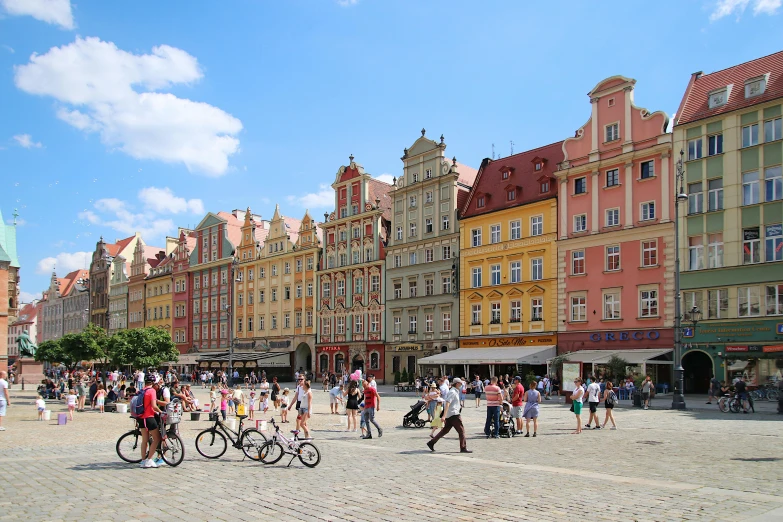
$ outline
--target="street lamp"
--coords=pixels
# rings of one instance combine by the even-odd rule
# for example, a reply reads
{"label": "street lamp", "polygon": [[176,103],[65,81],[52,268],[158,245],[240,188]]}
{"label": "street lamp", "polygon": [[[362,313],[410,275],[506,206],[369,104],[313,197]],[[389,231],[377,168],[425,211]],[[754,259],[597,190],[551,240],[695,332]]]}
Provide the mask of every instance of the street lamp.
{"label": "street lamp", "polygon": [[679,233],[679,205],[681,201],[686,201],[688,197],[684,189],[684,151],[680,150],[680,160],[676,163],[675,180],[675,189],[677,193],[675,199],[675,276],[674,280],[675,286],[675,315],[674,336],[675,346],[674,360],[676,376],[671,409],[686,409],[684,395],[684,370],[682,366],[682,325],[680,279],[680,256]]}
{"label": "street lamp", "polygon": [[233,322],[231,311],[235,294],[234,283],[242,280],[240,280],[235,278],[235,271],[239,263],[238,258],[234,256],[231,265],[231,281],[232,285],[230,298],[227,304],[223,305],[223,310],[227,313],[228,327],[229,359],[228,362],[229,377],[228,382],[233,386],[233,356],[234,340],[232,336],[233,334]]}

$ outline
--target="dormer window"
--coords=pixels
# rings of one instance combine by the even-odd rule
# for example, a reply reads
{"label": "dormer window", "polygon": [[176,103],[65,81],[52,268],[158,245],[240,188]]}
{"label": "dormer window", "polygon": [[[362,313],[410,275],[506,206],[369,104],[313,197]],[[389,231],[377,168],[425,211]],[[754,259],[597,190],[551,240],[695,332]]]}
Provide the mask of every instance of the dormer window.
{"label": "dormer window", "polygon": [[766,85],[766,75],[750,79],[745,82],[745,98],[749,98],[762,95],[765,91]]}
{"label": "dormer window", "polygon": [[540,162],[536,162],[535,165],[535,171],[540,171],[542,168],[542,163]]}
{"label": "dormer window", "polygon": [[549,192],[549,183],[547,180],[546,182],[542,182],[540,185],[540,190],[542,194],[545,193]]}
{"label": "dormer window", "polygon": [[505,170],[501,173],[502,180],[507,180],[509,177],[509,171]]}
{"label": "dormer window", "polygon": [[516,200],[516,189],[514,188],[507,190],[507,201],[512,201]]}
{"label": "dormer window", "polygon": [[724,88],[711,92],[708,96],[708,100],[709,108],[715,108],[726,104],[728,97],[728,90],[725,86]]}
{"label": "dormer window", "polygon": [[483,196],[481,196],[477,198],[477,205],[476,203],[477,208],[484,208],[485,206],[485,197]]}

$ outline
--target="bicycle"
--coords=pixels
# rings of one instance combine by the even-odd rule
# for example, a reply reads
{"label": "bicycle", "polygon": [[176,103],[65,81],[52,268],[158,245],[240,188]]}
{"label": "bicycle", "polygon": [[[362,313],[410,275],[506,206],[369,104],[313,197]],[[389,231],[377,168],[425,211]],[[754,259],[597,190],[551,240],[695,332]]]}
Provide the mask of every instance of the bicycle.
{"label": "bicycle", "polygon": [[[170,466],[175,467],[179,465],[184,458],[185,449],[177,430],[177,424],[171,424],[165,432],[165,438],[162,438],[156,452],[163,461]],[[116,451],[119,457],[126,462],[134,464],[140,463],[142,459],[140,456],[141,432],[137,422],[135,428],[121,436],[116,443]],[[150,435],[148,444],[152,444],[152,438]]]}
{"label": "bicycle", "polygon": [[[732,395],[724,395],[719,399],[718,404],[720,411],[725,413],[730,411],[733,413],[738,413],[744,409],[743,402],[736,393]],[[752,397],[749,393],[746,399],[748,403],[749,409],[755,413],[754,403]]]}
{"label": "bicycle", "polygon": [[[275,428],[275,432],[267,442],[262,447],[260,453],[260,458],[263,463],[268,464],[274,464],[281,460],[284,454],[293,455],[287,466],[288,468],[296,457],[307,467],[313,468],[319,464],[321,459],[319,449],[311,442],[313,438],[298,439],[299,430],[292,430],[293,435],[293,439],[289,439],[280,433],[280,429],[272,418],[269,422]],[[280,439],[284,442],[285,446],[280,443]]]}
{"label": "bicycle", "polygon": [[756,400],[763,400],[765,399],[773,402],[779,400],[779,393],[776,387],[766,384],[749,393],[751,397]]}
{"label": "bicycle", "polygon": [[242,450],[245,456],[252,460],[260,460],[261,449],[268,439],[258,430],[254,428],[241,429],[246,415],[239,415],[239,425],[236,432],[225,426],[215,412],[210,415],[214,415],[215,424],[210,428],[204,430],[197,435],[195,444],[198,452],[204,457],[210,459],[216,459],[222,456],[227,450],[227,437],[232,443],[232,447]]}

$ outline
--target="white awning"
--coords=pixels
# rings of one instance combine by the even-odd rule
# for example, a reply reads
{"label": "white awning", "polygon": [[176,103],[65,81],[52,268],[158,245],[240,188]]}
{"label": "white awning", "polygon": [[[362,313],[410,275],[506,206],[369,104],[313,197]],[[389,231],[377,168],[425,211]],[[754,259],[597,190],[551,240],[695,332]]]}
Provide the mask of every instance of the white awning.
{"label": "white awning", "polygon": [[197,362],[198,357],[199,359],[199,354],[181,354],[177,361],[171,361],[161,364],[164,366],[191,365],[195,365]]}
{"label": "white awning", "polygon": [[749,365],[749,361],[745,360],[734,361],[729,367],[728,370],[731,371],[743,371]]}
{"label": "white awning", "polygon": [[[629,350],[583,350],[570,353],[567,360],[569,362],[579,362],[593,364],[606,364],[614,355],[627,361],[629,365],[650,364],[673,364],[673,362],[662,357],[673,352],[673,349],[633,349]],[[653,360],[660,357],[660,360]]]}
{"label": "white awning", "polygon": [[518,364],[545,365],[547,360],[555,356],[557,350],[553,344],[549,346],[526,347],[482,348],[461,348],[419,359],[417,364],[424,365],[484,364]]}

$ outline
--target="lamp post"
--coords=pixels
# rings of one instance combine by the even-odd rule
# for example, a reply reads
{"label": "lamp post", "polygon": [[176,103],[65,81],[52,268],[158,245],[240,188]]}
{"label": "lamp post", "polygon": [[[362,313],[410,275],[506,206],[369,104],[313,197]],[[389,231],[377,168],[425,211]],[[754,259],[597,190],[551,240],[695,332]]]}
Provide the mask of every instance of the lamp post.
{"label": "lamp post", "polygon": [[238,258],[234,257],[231,264],[231,285],[232,283],[231,293],[229,301],[223,308],[227,315],[228,325],[228,340],[229,356],[228,365],[229,377],[228,382],[233,386],[233,349],[234,347],[232,310],[233,302],[235,295],[234,283],[238,281],[235,277],[235,271],[239,263]]}

